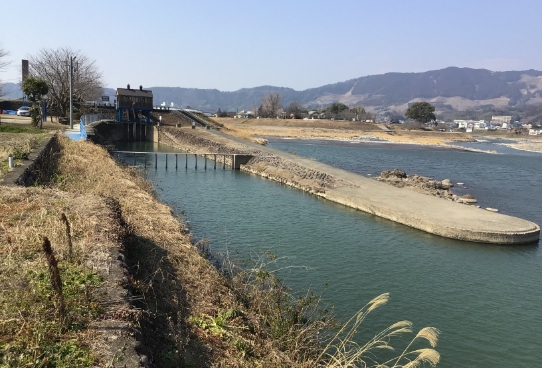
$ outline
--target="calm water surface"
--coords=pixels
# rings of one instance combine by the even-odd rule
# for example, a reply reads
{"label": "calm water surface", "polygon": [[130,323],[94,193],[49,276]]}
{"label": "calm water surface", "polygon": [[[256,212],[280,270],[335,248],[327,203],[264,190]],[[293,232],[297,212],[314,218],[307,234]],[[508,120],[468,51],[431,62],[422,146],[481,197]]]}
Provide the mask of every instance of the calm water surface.
{"label": "calm water surface", "polygon": [[[163,156],[158,158],[158,169],[147,169],[147,177],[154,182],[158,195],[191,222],[194,238],[210,237],[213,250],[229,249],[230,253],[268,250],[285,259],[278,266],[303,266],[289,270],[288,283],[295,289],[311,287],[333,306],[339,319],[346,320],[372,298],[384,292],[391,292],[390,304],[376,311],[367,321],[361,339],[398,320],[407,319],[415,322],[415,327],[434,326],[443,331],[437,349],[442,355],[439,367],[536,367],[542,365],[542,268],[542,253],[537,244],[522,246],[500,246],[469,243],[441,238],[335,204],[250,174],[228,170],[214,170],[211,160],[205,172],[202,159],[198,159],[198,170],[194,169],[194,156],[189,158],[189,170],[184,170],[184,156],[179,156],[179,169],[175,170],[172,157],[167,172]],[[356,173],[376,175],[383,170],[396,168],[441,180],[445,178],[464,183],[464,187],[454,188],[456,194],[470,193],[485,207],[494,207],[505,213],[542,223],[539,188],[542,182],[542,155],[512,150],[499,155],[374,143],[362,144],[311,141],[271,140],[270,146],[324,162]],[[136,150],[170,150],[161,146],[130,146]],[[503,148],[487,142],[492,150]]]}

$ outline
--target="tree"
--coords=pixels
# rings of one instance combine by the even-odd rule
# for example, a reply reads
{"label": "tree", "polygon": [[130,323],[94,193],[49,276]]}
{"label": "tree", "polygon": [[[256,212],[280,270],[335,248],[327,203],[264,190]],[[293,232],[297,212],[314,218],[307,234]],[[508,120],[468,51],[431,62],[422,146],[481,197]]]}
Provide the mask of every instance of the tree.
{"label": "tree", "polygon": [[32,124],[36,127],[39,123],[42,129],[42,118],[41,103],[43,100],[43,96],[48,93],[48,87],[46,81],[40,78],[30,76],[25,79],[22,83],[21,88],[23,92],[33,104],[30,109],[30,112],[32,120]]}
{"label": "tree", "polygon": [[325,109],[326,117],[331,118],[336,118],[341,112],[345,111],[349,111],[349,107],[341,103],[334,103]]}
{"label": "tree", "polygon": [[295,119],[300,119],[301,117],[301,113],[305,111],[307,111],[306,110],[300,102],[294,101],[289,104],[286,109],[286,113],[287,117],[291,117],[293,115]]}
{"label": "tree", "polygon": [[432,105],[427,102],[417,102],[410,106],[407,110],[405,114],[405,118],[413,119],[423,124],[432,121],[436,121],[436,118],[434,114],[435,109]]}
{"label": "tree", "polygon": [[60,116],[67,116],[69,109],[69,93],[70,87],[69,83],[70,57],[74,59],[73,88],[73,98],[75,103],[79,104],[85,101],[96,100],[102,94],[103,88],[102,76],[95,65],[95,61],[90,59],[80,51],[69,48],[61,48],[57,49],[42,49],[35,55],[29,57],[29,68],[30,75],[45,80],[48,87],[48,105],[56,106]]}
{"label": "tree", "polygon": [[[263,97],[261,104],[261,111],[263,116],[270,117],[277,117],[278,110],[281,106],[282,98],[279,93],[269,93]],[[259,111],[260,113],[260,108]]]}
{"label": "tree", "polygon": [[360,106],[358,107],[353,108],[349,111],[352,113],[354,117],[357,121],[361,121],[366,120],[366,116],[368,115],[364,107]]}

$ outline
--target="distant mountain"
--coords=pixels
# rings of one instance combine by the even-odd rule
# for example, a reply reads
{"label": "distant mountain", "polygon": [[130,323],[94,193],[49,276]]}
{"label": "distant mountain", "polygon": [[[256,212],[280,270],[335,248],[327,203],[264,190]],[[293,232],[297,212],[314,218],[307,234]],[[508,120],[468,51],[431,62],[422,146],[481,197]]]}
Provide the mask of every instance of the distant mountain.
{"label": "distant mountain", "polygon": [[[390,73],[368,76],[300,91],[285,87],[263,86],[251,88],[245,88],[232,92],[222,92],[216,89],[204,89],[173,87],[148,87],[154,93],[154,103],[158,105],[164,102],[169,106],[173,102],[175,106],[189,107],[208,112],[216,112],[219,108],[226,111],[249,110],[260,105],[263,96],[271,92],[281,93],[284,107],[293,101],[297,101],[309,108],[326,107],[335,102],[341,102],[351,107],[364,106],[368,111],[393,112],[404,113],[410,103],[422,100],[431,102],[440,113],[459,111],[515,110],[530,106],[542,105],[542,71],[533,70],[497,72],[481,69],[449,67],[450,68],[419,73]],[[7,82],[3,91],[14,91]],[[106,89],[105,94],[114,95],[114,89]]]}
{"label": "distant mountain", "polygon": [[174,87],[152,87],[156,103],[165,102],[200,109],[206,111],[213,112],[220,108],[224,111],[248,110],[255,106],[259,106],[262,97],[271,92],[279,92],[282,96],[284,106],[295,100],[310,108],[327,106],[335,102],[341,102],[351,107],[363,106],[372,111],[396,111],[402,113],[408,108],[408,104],[422,100],[429,101],[440,111],[455,111],[514,108],[524,105],[542,104],[542,71],[531,70],[523,71],[494,72],[483,69],[449,67],[445,69],[418,73],[389,73],[364,77],[301,91],[297,91],[290,88],[267,86],[241,89],[233,92],[222,92],[215,89],[201,89]]}
{"label": "distant mountain", "polygon": [[8,100],[22,98],[23,95],[19,84],[17,83],[2,83],[1,90],[0,98]]}

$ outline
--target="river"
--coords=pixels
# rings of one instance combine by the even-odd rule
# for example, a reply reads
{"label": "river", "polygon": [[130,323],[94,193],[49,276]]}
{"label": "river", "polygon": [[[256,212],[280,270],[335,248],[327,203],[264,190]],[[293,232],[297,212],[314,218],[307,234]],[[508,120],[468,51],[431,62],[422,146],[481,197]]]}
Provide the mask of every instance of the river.
{"label": "river", "polygon": [[[247,173],[213,168],[211,160],[206,171],[201,158],[195,171],[193,155],[189,160],[188,170],[184,170],[184,158],[176,171],[170,158],[168,171],[161,156],[158,161],[158,169],[146,169],[147,176],[154,184],[158,195],[190,223],[194,238],[210,238],[212,250],[244,255],[268,249],[281,258],[278,266],[287,269],[287,284],[298,290],[310,287],[332,305],[338,318],[344,321],[371,299],[384,292],[390,292],[390,303],[374,312],[364,324],[360,340],[399,320],[409,319],[419,328],[432,325],[442,332],[437,350],[441,353],[441,367],[535,367],[542,361],[542,270],[542,253],[538,244],[518,246],[501,246],[470,243],[442,238],[335,204]],[[447,178],[465,184],[453,188],[454,194],[472,194],[482,207],[498,208],[500,212],[542,224],[541,200],[537,189],[542,181],[542,155],[514,150],[488,142],[474,148],[494,150],[503,154],[486,154],[443,148],[375,143],[270,139],[269,146],[324,162],[359,174],[376,176],[383,170],[395,168],[441,180]],[[123,149],[171,151],[168,147],[132,144]]]}

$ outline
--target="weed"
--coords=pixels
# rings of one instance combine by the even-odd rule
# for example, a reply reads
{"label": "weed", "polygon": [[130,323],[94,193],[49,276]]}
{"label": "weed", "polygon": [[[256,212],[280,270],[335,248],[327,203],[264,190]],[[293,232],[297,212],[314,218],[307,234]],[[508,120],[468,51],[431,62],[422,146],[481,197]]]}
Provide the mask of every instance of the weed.
{"label": "weed", "polygon": [[39,134],[43,134],[44,132],[43,130],[35,128],[25,128],[16,126],[8,125],[0,125],[0,133],[20,133]]}
{"label": "weed", "polygon": [[64,212],[61,215],[61,220],[65,223],[66,227],[66,234],[68,250],[68,259],[71,260],[73,259],[73,252],[72,248],[73,248],[71,236],[71,233],[70,224]]}
{"label": "weed", "polygon": [[62,315],[64,314],[64,301],[62,291],[62,285],[58,268],[58,264],[56,259],[53,253],[49,239],[46,237],[44,237],[42,247],[45,253],[48,265],[49,266],[50,284],[54,292],[56,301],[56,309],[59,314]]}
{"label": "weed", "polygon": [[29,152],[25,150],[18,148],[17,148],[13,150],[12,154],[14,158],[14,160],[27,160]]}

